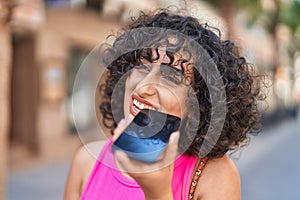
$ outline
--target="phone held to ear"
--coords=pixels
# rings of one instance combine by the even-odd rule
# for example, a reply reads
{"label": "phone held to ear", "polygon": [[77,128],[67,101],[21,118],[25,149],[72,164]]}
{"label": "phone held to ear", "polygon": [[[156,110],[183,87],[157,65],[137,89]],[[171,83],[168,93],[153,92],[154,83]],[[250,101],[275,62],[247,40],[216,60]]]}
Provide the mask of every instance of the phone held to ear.
{"label": "phone held to ear", "polygon": [[178,117],[164,113],[153,110],[143,109],[138,113],[130,124],[113,144],[112,147],[112,151],[121,150],[125,152],[130,158],[138,160],[143,162],[150,163],[156,162],[167,145],[171,134],[179,129],[181,121]]}

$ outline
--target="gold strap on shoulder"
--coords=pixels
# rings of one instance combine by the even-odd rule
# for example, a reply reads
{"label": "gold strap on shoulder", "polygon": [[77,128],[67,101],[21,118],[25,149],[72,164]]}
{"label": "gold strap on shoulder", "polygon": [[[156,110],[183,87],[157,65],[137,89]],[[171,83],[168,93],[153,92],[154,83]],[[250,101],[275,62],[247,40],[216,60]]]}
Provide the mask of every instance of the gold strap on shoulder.
{"label": "gold strap on shoulder", "polygon": [[197,163],[197,169],[194,174],[190,187],[189,194],[189,200],[192,200],[194,196],[194,191],[195,193],[196,187],[197,185],[203,169],[204,168],[206,163],[208,159],[208,157],[206,157],[199,159],[199,161]]}

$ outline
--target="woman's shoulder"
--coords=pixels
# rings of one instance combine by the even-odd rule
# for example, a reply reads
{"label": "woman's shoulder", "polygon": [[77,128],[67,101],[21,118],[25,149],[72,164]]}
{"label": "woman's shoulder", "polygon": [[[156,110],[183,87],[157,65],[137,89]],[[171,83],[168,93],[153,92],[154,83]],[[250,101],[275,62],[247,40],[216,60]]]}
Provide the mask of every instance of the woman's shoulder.
{"label": "woman's shoulder", "polygon": [[88,162],[92,160],[94,160],[94,161],[98,158],[99,154],[103,148],[107,141],[103,140],[98,140],[100,141],[94,141],[83,145],[79,147],[75,153],[74,158],[74,160],[76,160],[80,163],[87,161]]}
{"label": "woman's shoulder", "polygon": [[92,169],[95,164],[98,157],[106,142],[105,140],[101,140],[99,141],[91,142],[83,145],[80,147],[79,147],[74,156],[72,165],[74,165],[78,166],[78,167],[82,173],[80,173],[84,176],[89,175],[92,170]]}
{"label": "woman's shoulder", "polygon": [[106,142],[107,141],[95,141],[97,142],[93,142],[85,144],[79,147],[75,153],[73,157],[72,161],[67,180],[65,191],[65,199],[69,199],[70,196],[75,195],[81,194],[96,162],[97,158],[100,153]]}
{"label": "woman's shoulder", "polygon": [[207,200],[214,199],[227,199],[236,200],[241,199],[240,181],[240,177],[237,169],[234,163],[231,158],[226,155],[218,158],[209,159],[206,164],[205,168],[203,169],[202,174],[196,189],[195,194],[199,199],[204,200],[209,199]]}

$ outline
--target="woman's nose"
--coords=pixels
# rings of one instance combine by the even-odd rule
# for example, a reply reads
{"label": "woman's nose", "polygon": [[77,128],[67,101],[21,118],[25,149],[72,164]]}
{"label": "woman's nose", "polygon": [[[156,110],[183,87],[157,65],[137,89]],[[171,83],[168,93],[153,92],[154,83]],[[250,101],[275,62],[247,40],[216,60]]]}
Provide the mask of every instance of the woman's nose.
{"label": "woman's nose", "polygon": [[157,87],[155,86],[156,84],[151,83],[147,83],[143,85],[140,85],[138,86],[136,91],[140,97],[144,98],[147,97],[156,95],[158,91],[157,92]]}
{"label": "woman's nose", "polygon": [[136,89],[137,93],[142,97],[152,96],[158,93],[159,81],[159,74],[154,71],[152,71],[137,84]]}

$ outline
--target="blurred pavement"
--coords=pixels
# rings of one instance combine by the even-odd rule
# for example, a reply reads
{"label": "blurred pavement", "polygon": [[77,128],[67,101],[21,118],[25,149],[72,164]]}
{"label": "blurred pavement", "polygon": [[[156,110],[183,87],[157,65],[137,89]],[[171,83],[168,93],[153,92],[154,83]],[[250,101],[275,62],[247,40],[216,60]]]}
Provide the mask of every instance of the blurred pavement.
{"label": "blurred pavement", "polygon": [[65,186],[66,178],[68,173],[69,167],[71,160],[63,162],[57,163],[34,169],[27,170],[14,172],[10,173],[8,178],[7,193],[7,200],[62,200],[63,198],[64,184]]}
{"label": "blurred pavement", "polygon": [[[241,152],[233,154],[232,157],[240,172],[242,185],[243,200],[279,200],[283,199],[292,200],[300,200],[300,192],[299,188],[300,184],[300,121],[293,120],[282,122],[282,124],[273,126],[261,132],[260,136],[252,137],[250,145]],[[70,161],[66,161],[62,163],[58,163],[35,169],[13,172],[10,173],[8,181],[7,196],[7,200],[59,200],[63,198],[63,194],[64,186],[69,167]]]}
{"label": "blurred pavement", "polygon": [[300,189],[299,191],[300,184],[300,119],[283,122],[281,125],[275,125],[262,132],[259,136],[253,137],[251,139],[250,145],[240,153],[237,153],[232,156],[234,158],[240,156],[240,159],[234,159],[241,175],[243,200],[300,200]]}

